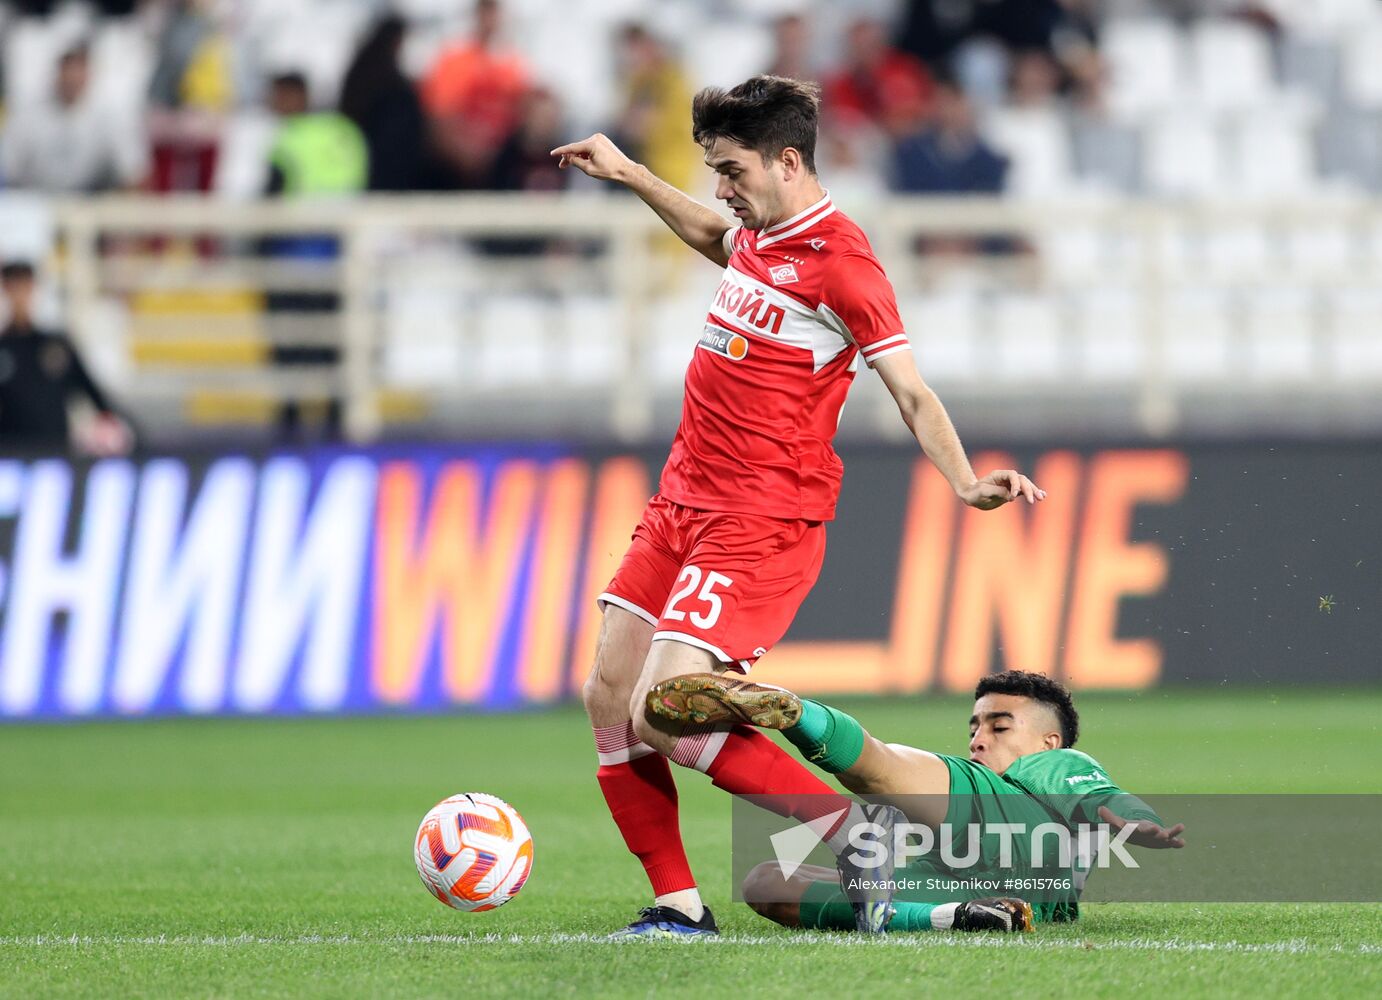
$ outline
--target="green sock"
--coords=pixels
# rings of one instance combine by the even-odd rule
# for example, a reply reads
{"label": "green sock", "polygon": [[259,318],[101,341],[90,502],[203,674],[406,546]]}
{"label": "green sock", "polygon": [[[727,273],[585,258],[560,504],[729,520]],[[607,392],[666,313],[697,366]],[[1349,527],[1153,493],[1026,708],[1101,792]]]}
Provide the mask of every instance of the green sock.
{"label": "green sock", "polygon": [[[804,928],[826,930],[853,930],[856,926],[853,908],[840,885],[832,881],[817,881],[808,886],[799,904],[800,921]],[[931,915],[937,904],[897,901],[894,905],[895,913],[888,925],[888,932],[919,932],[932,931]]]}
{"label": "green sock", "polygon": [[817,881],[808,886],[799,904],[800,921],[803,928],[826,930],[854,930],[856,926],[853,908],[837,881]]}
{"label": "green sock", "polygon": [[906,932],[929,931],[934,929],[931,920],[932,913],[936,908],[936,904],[913,902],[894,902],[895,913],[888,925],[888,932]]}
{"label": "green sock", "polygon": [[796,725],[783,731],[786,738],[799,749],[808,761],[831,773],[838,773],[848,770],[859,758],[864,748],[865,732],[858,722],[846,713],[814,701],[802,699],[802,716]]}

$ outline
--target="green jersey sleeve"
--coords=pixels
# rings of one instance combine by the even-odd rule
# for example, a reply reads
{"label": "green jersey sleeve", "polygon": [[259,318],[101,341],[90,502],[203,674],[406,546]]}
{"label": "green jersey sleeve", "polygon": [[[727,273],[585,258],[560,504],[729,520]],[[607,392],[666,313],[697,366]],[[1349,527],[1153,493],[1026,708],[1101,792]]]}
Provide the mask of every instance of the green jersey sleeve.
{"label": "green jersey sleeve", "polygon": [[1100,822],[1098,810],[1105,805],[1118,816],[1128,819],[1147,819],[1164,826],[1162,820],[1148,804],[1118,787],[1097,760],[1079,750],[1062,748],[1019,757],[1005,772],[1002,779],[1040,800],[1069,826],[1085,823],[1096,824]]}

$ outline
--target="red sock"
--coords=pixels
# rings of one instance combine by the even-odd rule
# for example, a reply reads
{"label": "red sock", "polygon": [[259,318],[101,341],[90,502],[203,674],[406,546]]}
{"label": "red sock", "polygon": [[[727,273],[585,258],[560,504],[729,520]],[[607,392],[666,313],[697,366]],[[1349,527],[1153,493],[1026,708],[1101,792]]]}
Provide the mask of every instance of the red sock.
{"label": "red sock", "polygon": [[[596,730],[597,747],[601,763],[596,775],[611,814],[629,849],[643,865],[656,896],[695,887],[696,883],[688,862],[679,831],[677,793],[668,760],[634,738],[631,723],[625,726]],[[620,748],[615,744],[631,740]]]}
{"label": "red sock", "polygon": [[[745,726],[734,726],[725,733],[722,745],[712,755],[714,739],[700,751],[698,761],[690,765],[705,771],[717,787],[741,796],[771,796],[756,803],[776,813],[806,822],[850,808],[853,802],[833,789],[759,731]],[[847,813],[843,813],[824,833],[828,838],[846,821]],[[680,761],[682,748],[679,744],[671,759]]]}

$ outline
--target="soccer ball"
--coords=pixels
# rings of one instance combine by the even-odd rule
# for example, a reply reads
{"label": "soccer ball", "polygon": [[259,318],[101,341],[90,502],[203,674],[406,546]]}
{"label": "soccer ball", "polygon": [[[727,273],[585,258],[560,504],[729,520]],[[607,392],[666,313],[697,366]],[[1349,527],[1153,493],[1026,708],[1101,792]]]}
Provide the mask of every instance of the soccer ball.
{"label": "soccer ball", "polygon": [[431,809],[422,820],[415,839],[415,863],[425,886],[441,902],[460,911],[474,912],[494,909],[513,898],[521,889],[531,871],[533,856],[532,838],[520,815],[502,799],[483,793],[467,793],[448,797]]}

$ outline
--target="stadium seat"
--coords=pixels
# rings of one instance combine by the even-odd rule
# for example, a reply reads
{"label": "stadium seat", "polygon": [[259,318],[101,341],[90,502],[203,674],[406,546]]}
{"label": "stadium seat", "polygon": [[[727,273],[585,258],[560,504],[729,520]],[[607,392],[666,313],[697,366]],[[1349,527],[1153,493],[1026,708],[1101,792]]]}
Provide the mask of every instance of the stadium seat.
{"label": "stadium seat", "polygon": [[1113,121],[1100,114],[1076,115],[1072,123],[1071,146],[1075,170],[1083,187],[1098,187],[1127,194],[1135,192],[1141,186],[1141,147],[1139,132],[1130,126]]}
{"label": "stadium seat", "polygon": [[1084,380],[1094,383],[1120,383],[1135,380],[1143,370],[1146,353],[1144,325],[1137,295],[1131,289],[1107,287],[1094,289],[1076,298],[1073,328],[1075,334],[1078,371]]}
{"label": "stadium seat", "polygon": [[1276,87],[1273,75],[1271,46],[1261,30],[1242,21],[1210,19],[1196,23],[1190,30],[1190,48],[1194,68],[1195,90],[1199,102],[1211,110],[1227,110],[1269,106]]}
{"label": "stadium seat", "polygon": [[1179,112],[1160,117],[1150,122],[1144,133],[1144,183],[1150,193],[1174,196],[1208,196],[1223,191],[1226,186],[1226,165],[1221,136],[1214,120],[1207,116]]}
{"label": "stadium seat", "polygon": [[1219,288],[1183,288],[1168,297],[1163,318],[1163,331],[1166,371],[1171,377],[1189,382],[1226,379],[1234,374],[1232,350],[1233,334],[1229,296]]}
{"label": "stadium seat", "polygon": [[91,88],[104,106],[136,124],[141,118],[154,68],[155,53],[151,42],[143,28],[131,20],[118,19],[103,21],[93,39],[91,49]]}
{"label": "stadium seat", "polygon": [[1003,293],[996,296],[991,305],[996,354],[994,370],[998,377],[1009,382],[1055,381],[1065,373],[1061,328],[1066,325],[1062,316],[1062,302],[1053,296],[1026,293],[1012,294]]}
{"label": "stadium seat", "polygon": [[978,301],[974,293],[969,291],[947,291],[938,293],[902,297],[899,301],[900,314],[913,346],[918,368],[926,379],[937,383],[974,381],[979,377],[980,367],[978,345]]}
{"label": "stadium seat", "polygon": [[1006,192],[1020,197],[1040,198],[1069,192],[1075,185],[1069,129],[1065,119],[1056,109],[1023,109],[997,108],[988,115],[984,124],[984,133],[994,146],[1011,158],[1011,166],[1007,177]]}
{"label": "stadium seat", "polygon": [[475,377],[473,358],[463,342],[464,312],[457,294],[439,289],[419,287],[391,289],[383,325],[382,366],[383,380],[386,385],[401,387],[445,387]]}
{"label": "stadium seat", "polygon": [[1353,104],[1362,108],[1375,109],[1382,108],[1382,58],[1378,57],[1382,49],[1382,21],[1350,31],[1343,39],[1341,47],[1341,85],[1344,96]]}
{"label": "stadium seat", "polygon": [[1340,289],[1332,294],[1329,306],[1331,335],[1329,339],[1328,371],[1333,378],[1345,383],[1382,378],[1382,310],[1382,290],[1373,285]]}
{"label": "stadium seat", "polygon": [[1325,278],[1363,266],[1361,249],[1350,230],[1341,224],[1321,223],[1295,225],[1282,235],[1281,245],[1289,272],[1294,275]]}
{"label": "stadium seat", "polygon": [[311,10],[300,14],[279,14],[272,30],[263,40],[261,54],[266,70],[271,73],[291,70],[301,72],[307,77],[312,104],[318,107],[332,107],[338,99],[343,78],[356,46],[368,23],[369,11],[362,5],[333,2],[314,6]]}
{"label": "stadium seat", "polygon": [[575,385],[607,385],[621,378],[626,367],[628,348],[623,311],[614,298],[582,295],[566,298],[558,309],[558,349],[556,353],[556,375],[564,382]]}
{"label": "stadium seat", "polygon": [[45,260],[53,247],[55,238],[55,226],[50,203],[39,194],[12,190],[0,192],[0,260],[21,259],[40,261]]}
{"label": "stadium seat", "polygon": [[7,110],[32,105],[45,99],[51,91],[56,62],[63,49],[85,33],[85,22],[56,16],[52,18],[21,17],[9,25],[3,38],[3,57],[0,61],[0,68],[3,72],[3,91]]}
{"label": "stadium seat", "polygon": [[955,74],[965,92],[981,112],[1002,105],[1006,99],[1009,68],[1008,53],[1001,43],[989,38],[970,38],[958,48],[952,58]]}
{"label": "stadium seat", "polygon": [[212,189],[216,194],[233,199],[248,199],[260,196],[265,190],[268,178],[268,165],[269,153],[277,125],[272,116],[266,111],[253,110],[237,113],[229,117],[222,127],[221,137]]}
{"label": "stadium seat", "polygon": [[1316,168],[1313,137],[1308,123],[1277,112],[1249,115],[1240,120],[1236,132],[1236,154],[1233,159],[1232,190],[1250,196],[1303,195],[1316,185]]}
{"label": "stadium seat", "polygon": [[1257,288],[1243,299],[1247,338],[1247,374],[1250,379],[1261,382],[1279,382],[1284,381],[1307,382],[1316,375],[1316,353],[1312,335],[1312,312],[1315,308],[1314,298],[1307,289],[1296,287]]}
{"label": "stadium seat", "polygon": [[552,318],[549,304],[534,295],[497,295],[481,299],[476,312],[476,322],[470,346],[475,353],[480,381],[487,387],[501,387],[519,385],[544,385],[556,375],[552,367],[553,353],[549,348],[548,328]]}
{"label": "stadium seat", "polygon": [[1139,121],[1147,114],[1171,109],[1178,104],[1187,63],[1184,40],[1174,26],[1166,21],[1142,18],[1110,21],[1103,32],[1100,45],[1101,52],[1109,67],[1108,103],[1111,114],[1125,121]]}
{"label": "stadium seat", "polygon": [[685,42],[684,64],[696,85],[732,86],[764,70],[771,60],[773,51],[772,39],[766,25],[740,21],[721,24],[709,24]]}
{"label": "stadium seat", "polygon": [[1262,226],[1249,223],[1226,223],[1212,227],[1202,240],[1202,262],[1207,272],[1214,277],[1229,280],[1257,277],[1268,265],[1273,253],[1273,242]]}
{"label": "stadium seat", "polygon": [[648,316],[649,332],[641,337],[637,347],[642,369],[655,384],[663,388],[682,385],[687,365],[696,347],[706,312],[706,298],[699,295],[692,297],[688,295],[657,300],[650,307]]}
{"label": "stadium seat", "polygon": [[[609,28],[599,21],[584,17],[577,19],[542,17],[534,21],[526,37],[525,53],[531,60],[531,68],[560,96],[567,119],[583,131],[592,131],[597,124],[603,128],[609,109],[616,106],[619,96],[615,75],[615,42]],[[571,51],[581,51],[583,59],[571,59]]]}

